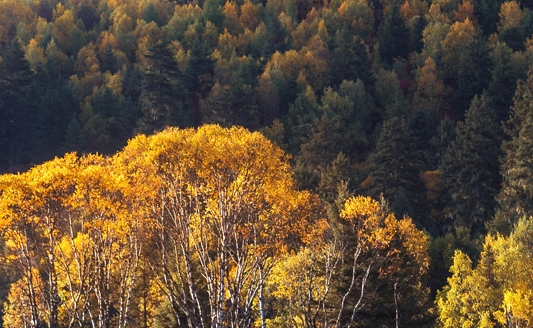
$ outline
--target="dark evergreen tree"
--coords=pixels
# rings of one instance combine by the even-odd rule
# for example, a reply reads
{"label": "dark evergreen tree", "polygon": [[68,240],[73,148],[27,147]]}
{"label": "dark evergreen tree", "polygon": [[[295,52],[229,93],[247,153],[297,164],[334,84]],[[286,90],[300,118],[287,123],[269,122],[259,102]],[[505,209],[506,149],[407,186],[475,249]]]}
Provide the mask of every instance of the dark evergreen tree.
{"label": "dark evergreen tree", "polygon": [[464,118],[464,114],[468,109],[471,101],[476,94],[480,94],[488,87],[491,78],[492,62],[489,55],[489,46],[479,33],[476,33],[474,42],[466,49],[464,59],[458,66],[456,71],[450,68],[447,72],[448,75],[446,79],[447,84],[451,85],[454,90],[450,100],[450,107],[456,117],[460,119]]}
{"label": "dark evergreen tree", "polygon": [[503,149],[504,155],[501,163],[502,187],[497,199],[499,206],[494,220],[491,224],[491,229],[508,234],[519,218],[533,216],[533,136],[531,132],[533,128],[533,70],[529,69],[527,81],[519,81],[509,119],[504,126],[504,131],[508,139],[503,142]]}
{"label": "dark evergreen tree", "polygon": [[223,2],[220,0],[205,0],[203,4],[203,17],[206,23],[208,20],[220,29],[224,20],[224,15],[222,10]]}
{"label": "dark evergreen tree", "polygon": [[24,111],[29,128],[23,132],[29,139],[25,149],[25,156],[30,163],[40,163],[61,155],[61,146],[64,141],[66,130],[69,123],[69,118],[78,113],[79,111],[78,101],[76,100],[72,91],[65,80],[54,71],[50,71],[44,67],[40,66],[36,69],[35,77],[26,94],[27,101],[27,105]]}
{"label": "dark evergreen tree", "polygon": [[342,152],[350,158],[360,157],[366,151],[370,140],[371,140],[374,126],[371,113],[374,108],[373,98],[366,91],[362,80],[356,82],[350,81],[343,81],[340,86],[338,92],[334,91],[330,88],[326,88],[321,99],[321,110],[335,125],[340,138],[335,141]]}
{"label": "dark evergreen tree", "polygon": [[339,154],[341,151],[340,143],[341,137],[337,123],[326,115],[322,115],[320,118],[316,118],[310,126],[308,134],[302,138],[299,154],[295,157],[296,161],[295,171],[297,179],[301,188],[315,190],[318,186],[321,177]]}
{"label": "dark evergreen tree", "polygon": [[485,232],[485,223],[493,217],[495,206],[495,197],[499,190],[501,183],[501,177],[499,171],[499,159],[501,139],[501,133],[494,110],[491,106],[487,95],[483,94],[480,98],[476,96],[466,114],[464,122],[458,122],[456,129],[456,137],[447,150],[440,166],[443,176],[444,187],[449,196],[449,202],[444,209],[445,215],[452,219],[453,224],[456,228],[460,226],[467,227],[475,237]]}
{"label": "dark evergreen tree", "polygon": [[208,49],[207,45],[201,42],[201,40],[197,40],[191,45],[188,65],[185,74],[188,91],[194,94],[198,93],[199,95],[204,96],[209,92],[211,85],[209,84],[205,85],[205,81],[209,81],[209,77],[213,75],[214,69],[214,62],[210,55],[210,49]]}
{"label": "dark evergreen tree", "polygon": [[499,20],[499,12],[500,6],[503,1],[485,0],[477,0],[474,6],[475,10],[475,15],[481,29],[484,35],[488,36],[496,32],[497,32],[497,24]]}
{"label": "dark evergreen tree", "polygon": [[51,0],[44,0],[39,2],[39,5],[37,9],[37,15],[40,17],[45,18],[48,22],[52,21],[53,17],[53,8],[54,8],[53,4],[50,4]]}
{"label": "dark evergreen tree", "polygon": [[[528,6],[524,7],[524,18],[521,20],[519,25],[515,25],[507,26],[499,31],[498,37],[500,41],[504,42],[514,51],[524,51],[526,48],[526,41],[533,31],[533,16],[527,8],[531,8]],[[523,2],[520,6],[524,6]]]}
{"label": "dark evergreen tree", "polygon": [[360,78],[366,86],[373,85],[374,77],[371,68],[371,63],[368,57],[367,46],[361,38],[353,35],[348,28],[345,27],[335,32],[331,48],[331,55],[329,59],[330,75],[331,86],[335,87],[341,84],[345,80],[355,81]]}
{"label": "dark evergreen tree", "polygon": [[153,3],[149,3],[144,10],[143,15],[143,20],[147,22],[147,23],[154,22],[160,27],[164,25],[163,21],[156,10],[154,5]]}
{"label": "dark evergreen tree", "polygon": [[350,81],[345,81],[340,85],[339,92],[341,96],[348,97],[353,103],[353,116],[346,121],[347,131],[346,138],[353,138],[348,148],[344,150],[348,156],[354,160],[360,161],[364,161],[373,145],[375,137],[376,128],[381,121],[379,115],[376,110],[376,106],[370,92],[371,87],[363,84],[363,80],[359,79],[354,82]]}
{"label": "dark evergreen tree", "polygon": [[440,123],[437,129],[437,133],[430,139],[429,144],[429,150],[426,154],[426,161],[430,170],[434,170],[438,168],[438,167],[442,161],[447,150],[452,141],[455,139],[455,123],[446,116]]}
{"label": "dark evergreen tree", "polygon": [[408,213],[418,224],[424,226],[428,210],[425,185],[420,176],[420,164],[417,160],[416,152],[412,146],[412,137],[404,119],[396,116],[384,122],[375,152],[370,158],[371,172],[369,177],[367,193],[378,200],[381,193],[399,218]]}
{"label": "dark evergreen tree", "polygon": [[[509,47],[515,51],[525,51],[525,42],[527,38],[525,28],[522,26],[514,26],[505,29],[500,32],[498,36],[501,41],[506,43]],[[532,34],[530,32],[528,36]]]}
{"label": "dark evergreen tree", "polygon": [[321,198],[333,204],[337,198],[340,188],[347,185],[350,179],[350,161],[341,151],[337,156],[326,168],[320,175],[320,179],[318,183],[317,191]]}
{"label": "dark evergreen tree", "polygon": [[134,67],[127,67],[127,68],[124,74],[123,85],[123,89],[122,93],[126,101],[132,103],[130,106],[126,106],[130,109],[130,113],[129,117],[135,121],[141,114],[138,107],[133,105],[134,104],[138,104],[140,95],[142,93],[143,75],[142,71],[138,68]]}
{"label": "dark evergreen tree", "polygon": [[211,93],[203,103],[202,110],[203,115],[202,120],[204,122],[215,123],[223,125],[239,125],[253,130],[258,128],[260,124],[259,119],[256,92],[252,86],[251,65],[250,61],[244,61],[239,63],[239,67],[232,75],[229,79],[228,84],[223,85],[218,84],[213,88]]}
{"label": "dark evergreen tree", "polygon": [[131,132],[134,127],[129,119],[126,107],[122,97],[114,93],[107,86],[104,86],[94,91],[90,103],[92,116],[83,124],[83,144],[86,151],[106,154],[110,154],[123,147],[131,136]]}
{"label": "dark evergreen tree", "polygon": [[33,79],[33,75],[28,62],[25,58],[25,54],[18,40],[17,39],[5,46],[0,64],[0,168],[6,169],[7,167],[21,164],[21,153],[24,147],[27,143],[26,136],[28,125],[26,113],[26,99],[25,94]]}
{"label": "dark evergreen tree", "polygon": [[299,94],[293,103],[289,105],[289,109],[285,117],[285,126],[287,127],[288,133],[289,149],[292,154],[296,154],[300,150],[300,146],[302,142],[308,135],[314,120],[320,116],[319,105],[315,95],[311,87],[307,87],[307,89]]}
{"label": "dark evergreen tree", "polygon": [[423,39],[423,32],[428,23],[424,15],[420,14],[420,15],[412,19],[411,24],[410,22],[411,27],[410,42],[410,50],[417,53],[421,52],[424,46]]}
{"label": "dark evergreen tree", "polygon": [[186,93],[182,84],[182,75],[172,53],[165,42],[160,41],[151,47],[145,56],[147,60],[147,66],[143,73],[143,81],[140,102],[140,107],[143,115],[138,122],[138,132],[151,133],[158,130],[161,130],[167,126],[180,126],[184,127],[192,125],[192,111],[184,106],[182,101],[185,99]]}
{"label": "dark evergreen tree", "polygon": [[61,148],[64,153],[73,151],[78,152],[82,152],[85,147],[84,146],[82,136],[82,130],[80,125],[76,117],[74,115],[69,123],[65,132],[64,141]]}
{"label": "dark evergreen tree", "polygon": [[424,222],[424,227],[432,237],[437,237],[442,236],[453,231],[451,220],[447,219],[443,214],[443,209],[447,199],[447,191],[443,185],[442,180],[442,173],[438,170],[428,170],[422,173],[422,177],[425,183],[427,190],[428,207],[430,211],[427,218]]}
{"label": "dark evergreen tree", "polygon": [[[200,108],[199,103],[199,99],[207,96],[210,91],[213,84],[214,65],[214,61],[211,57],[211,50],[208,44],[203,42],[199,37],[190,44],[189,54],[189,58],[187,67],[184,73],[184,78],[185,86],[188,92],[189,98],[189,105],[193,111],[193,124],[199,124],[201,120]],[[203,34],[204,27],[201,23],[195,23],[197,36]]]}
{"label": "dark evergreen tree", "polygon": [[409,119],[407,123],[409,132],[410,130],[412,141],[412,146],[414,154],[417,158],[416,161],[421,164],[420,170],[425,171],[428,167],[427,158],[426,154],[428,153],[430,148],[429,143],[430,139],[434,134],[434,130],[435,130],[430,121],[430,118],[426,112],[422,110],[416,110]]}
{"label": "dark evergreen tree", "polygon": [[395,3],[393,3],[379,30],[379,54],[384,63],[388,65],[392,65],[395,58],[406,58],[410,52],[409,46],[410,30],[401,14],[400,15],[399,6]]}
{"label": "dark evergreen tree", "polygon": [[106,72],[108,71],[113,74],[114,74],[118,71],[120,67],[118,67],[117,62],[117,61],[113,52],[113,50],[110,46],[106,46],[102,51],[98,52],[98,55],[102,72]]}
{"label": "dark evergreen tree", "polygon": [[263,21],[265,24],[268,32],[268,37],[265,41],[261,48],[260,56],[264,59],[269,58],[276,51],[284,52],[288,48],[286,42],[285,42],[288,38],[288,31],[284,29],[280,21],[277,13],[270,6],[266,6],[268,7],[263,8]]}
{"label": "dark evergreen tree", "polygon": [[77,16],[83,23],[86,29],[86,31],[90,31],[91,30],[96,26],[98,26],[100,19],[99,13],[98,13],[96,7],[87,3],[82,3],[78,8],[77,12]]}
{"label": "dark evergreen tree", "polygon": [[511,56],[513,52],[505,43],[497,43],[493,48],[491,55],[493,66],[491,74],[492,75],[488,90],[488,94],[496,112],[498,122],[502,122],[508,119],[509,113],[513,100],[516,89],[516,81],[520,78],[525,78],[526,72],[521,71],[519,72],[513,67],[511,60]]}

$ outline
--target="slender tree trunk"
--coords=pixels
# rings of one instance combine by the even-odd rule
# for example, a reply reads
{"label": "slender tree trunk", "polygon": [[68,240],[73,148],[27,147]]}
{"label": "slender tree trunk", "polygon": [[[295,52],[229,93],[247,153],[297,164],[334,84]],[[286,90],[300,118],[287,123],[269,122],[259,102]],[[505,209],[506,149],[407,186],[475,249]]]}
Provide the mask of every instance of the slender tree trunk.
{"label": "slender tree trunk", "polygon": [[266,318],[264,306],[264,299],[263,295],[264,287],[264,279],[262,270],[263,271],[262,266],[259,270],[260,277],[259,296],[259,306],[261,321],[261,328],[266,328]]}
{"label": "slender tree trunk", "polygon": [[399,328],[399,310],[398,305],[397,288],[397,282],[395,282],[394,287],[394,292],[395,310],[395,327],[398,328]]}

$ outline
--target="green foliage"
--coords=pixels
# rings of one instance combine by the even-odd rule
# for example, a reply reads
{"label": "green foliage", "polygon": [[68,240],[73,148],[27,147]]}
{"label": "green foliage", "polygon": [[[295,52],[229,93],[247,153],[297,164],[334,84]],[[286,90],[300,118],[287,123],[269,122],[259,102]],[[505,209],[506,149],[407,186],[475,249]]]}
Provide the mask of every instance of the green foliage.
{"label": "green foliage", "polygon": [[410,51],[408,45],[409,43],[405,40],[409,40],[410,30],[402,16],[400,14],[399,7],[395,2],[388,8],[389,11],[384,20],[380,29],[379,38],[379,50],[380,58],[390,67],[392,64],[394,59],[399,58],[406,58]]}
{"label": "green foliage", "polygon": [[[368,193],[377,198],[382,193],[397,216],[407,213],[446,245],[432,255],[450,265],[454,248],[468,249],[485,232],[484,223],[493,216],[493,194],[500,187],[496,178],[499,140],[494,138],[501,121],[507,121],[502,165],[503,189],[497,198],[499,210],[489,229],[508,233],[519,218],[528,214],[532,196],[528,194],[530,145],[529,82],[521,82],[533,57],[531,1],[451,0],[389,2],[377,0],[290,1],[286,0],[206,1],[44,0],[0,0],[0,172],[20,171],[71,150],[112,154],[138,133],[150,134],[170,126],[186,127],[215,122],[228,127],[236,125],[263,132],[290,153],[297,186],[315,191],[331,207],[340,189]],[[185,325],[183,314],[169,320],[170,304],[145,304],[144,312],[160,311],[160,326]],[[444,267],[437,264],[431,274],[437,287],[445,281]],[[474,107],[487,105],[496,111],[469,118]],[[386,311],[391,315],[394,291],[389,284]],[[526,298],[526,291],[518,290],[507,295],[508,300]],[[23,292],[25,284],[42,282],[25,279],[14,283],[17,290]],[[369,322],[383,314],[372,305]],[[468,240],[466,231],[472,232],[476,239]],[[466,253],[475,259],[474,250]]]}
{"label": "green foliage", "polygon": [[138,123],[139,132],[148,133],[161,130],[168,125],[190,126],[192,122],[192,114],[191,110],[183,105],[184,95],[183,79],[178,65],[166,42],[158,42],[150,48],[148,53],[145,55],[147,62],[143,72],[143,79],[141,99],[141,109],[143,116]]}
{"label": "green foliage", "polygon": [[532,150],[532,139],[529,131],[533,128],[533,116],[531,113],[531,94],[533,91],[533,71],[528,71],[528,79],[519,83],[514,98],[514,102],[509,119],[504,127],[504,131],[508,138],[503,144],[504,156],[502,162],[501,170],[503,181],[501,190],[497,198],[499,207],[492,227],[497,231],[506,234],[510,232],[513,225],[522,217],[528,217],[533,214],[533,210],[531,200],[533,196],[530,180],[531,174],[531,165],[530,165]]}
{"label": "green foliage", "polygon": [[504,43],[498,42],[493,48],[491,52],[491,57],[494,67],[492,71],[492,75],[490,84],[488,88],[488,94],[495,109],[499,121],[506,121],[508,118],[513,99],[516,89],[516,80],[527,77],[523,69],[523,68],[513,63],[513,51]]}
{"label": "green foliage", "polygon": [[33,73],[28,62],[24,57],[24,53],[18,40],[14,40],[3,49],[2,58],[2,62],[0,62],[0,152],[2,155],[0,161],[0,167],[5,169],[16,163],[28,161],[22,153],[23,149],[27,144],[26,134],[28,130],[28,119],[31,117],[28,112],[27,103],[26,92],[32,81],[33,77]]}
{"label": "green foliage", "polygon": [[462,226],[469,228],[475,237],[485,232],[485,224],[493,217],[496,204],[494,198],[498,194],[501,183],[499,168],[499,158],[501,134],[499,126],[496,122],[496,114],[485,94],[479,98],[475,97],[466,115],[464,122],[459,122],[456,127],[455,138],[451,143],[443,157],[440,166],[443,176],[443,183],[449,195],[448,205],[445,209],[445,216],[451,218],[455,227]]}
{"label": "green foliage", "polygon": [[375,81],[370,67],[371,63],[368,54],[367,46],[363,40],[357,36],[353,36],[347,28],[342,28],[334,32],[333,38],[332,55],[329,61],[331,76],[331,82],[333,86],[339,85],[342,81],[347,80],[355,81],[360,78],[365,85],[370,85]]}
{"label": "green foliage", "polygon": [[369,176],[368,193],[374,197],[378,197],[382,193],[384,197],[390,205],[393,212],[399,217],[405,215],[409,215],[418,223],[423,225],[428,210],[424,184],[420,176],[420,164],[415,153],[415,149],[411,148],[412,142],[412,137],[404,119],[398,117],[394,117],[385,122],[376,147],[376,151],[370,158],[371,172]]}

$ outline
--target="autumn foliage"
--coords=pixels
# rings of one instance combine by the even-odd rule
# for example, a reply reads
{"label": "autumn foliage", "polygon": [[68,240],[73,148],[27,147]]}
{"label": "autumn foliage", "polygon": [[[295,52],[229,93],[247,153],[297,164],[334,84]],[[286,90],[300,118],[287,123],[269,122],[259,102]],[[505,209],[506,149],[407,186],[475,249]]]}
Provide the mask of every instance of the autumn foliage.
{"label": "autumn foliage", "polygon": [[[95,327],[162,327],[165,319],[179,326],[200,327],[241,327],[262,326],[272,322],[298,324],[300,319],[316,326],[344,326],[343,306],[359,301],[354,311],[363,308],[365,281],[371,275],[392,276],[403,270],[403,258],[409,257],[416,275],[424,275],[427,270],[427,238],[406,219],[398,221],[374,200],[361,197],[348,200],[341,216],[354,235],[339,238],[333,236],[317,197],[310,193],[296,190],[286,155],[259,133],[251,133],[241,128],[226,129],[215,125],[207,125],[196,130],[171,128],[150,137],[141,135],[131,140],[124,149],[111,157],[69,154],[37,166],[24,173],[0,176],[0,229],[4,243],[3,264],[13,268],[14,278],[5,307],[4,326],[9,327],[76,327],[88,325]],[[340,280],[345,254],[353,254],[353,282],[364,276],[363,285],[341,286],[334,282]],[[337,310],[310,317],[314,311],[299,306],[307,303],[314,308],[316,300]],[[282,312],[272,313],[273,304],[289,300],[294,314],[288,317]],[[343,293],[342,304],[335,300],[332,290]],[[289,276],[296,268],[299,278]],[[312,297],[307,296],[306,288],[312,288]],[[360,263],[367,269],[360,272]]]}

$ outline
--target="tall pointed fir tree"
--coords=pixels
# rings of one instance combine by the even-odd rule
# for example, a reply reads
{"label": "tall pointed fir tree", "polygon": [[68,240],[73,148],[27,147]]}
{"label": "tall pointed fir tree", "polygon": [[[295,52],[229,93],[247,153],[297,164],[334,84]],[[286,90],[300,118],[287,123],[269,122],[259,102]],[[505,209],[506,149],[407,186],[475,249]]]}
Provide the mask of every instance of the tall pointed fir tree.
{"label": "tall pointed fir tree", "polygon": [[527,81],[519,81],[514,99],[514,104],[511,109],[510,117],[504,126],[504,131],[508,139],[503,142],[503,148],[504,156],[501,163],[502,187],[497,199],[499,206],[490,229],[506,234],[510,232],[514,224],[522,217],[528,217],[533,215],[533,96],[533,69],[529,69]]}
{"label": "tall pointed fir tree", "polygon": [[140,104],[142,115],[138,123],[138,131],[144,133],[150,133],[164,129],[167,126],[175,126],[186,127],[191,125],[192,121],[192,112],[183,106],[183,100],[186,95],[184,86],[182,84],[182,75],[175,59],[166,42],[159,41],[150,48],[146,56],[146,65],[143,72],[143,81],[141,92]]}
{"label": "tall pointed fir tree", "polygon": [[451,143],[444,155],[440,166],[443,176],[443,182],[448,195],[448,202],[444,211],[446,216],[452,219],[452,223],[454,227],[463,226],[471,230],[472,236],[478,236],[485,232],[485,223],[493,217],[495,205],[495,197],[499,190],[501,183],[501,177],[499,171],[499,161],[501,134],[496,114],[490,103],[488,96],[484,93],[481,97],[475,96],[469,109],[466,113],[464,122],[458,122],[456,129],[456,137]]}
{"label": "tall pointed fir tree", "polygon": [[382,60],[388,65],[392,65],[395,58],[406,58],[409,54],[410,50],[409,48],[410,30],[400,12],[399,6],[395,3],[390,5],[390,10],[386,16],[379,30],[379,54]]}
{"label": "tall pointed fir tree", "polygon": [[368,194],[377,199],[382,194],[398,218],[408,214],[419,224],[425,227],[428,210],[426,190],[424,183],[420,175],[420,165],[416,151],[412,146],[412,138],[404,118],[394,117],[384,122],[381,134],[377,143],[376,152],[370,157],[371,171],[369,178],[364,184],[368,183]]}
{"label": "tall pointed fir tree", "polygon": [[0,64],[0,170],[8,168],[10,166],[20,165],[20,153],[24,146],[27,133],[28,121],[32,116],[28,113],[25,104],[26,99],[25,94],[27,89],[31,83],[33,78],[33,73],[28,62],[25,58],[25,54],[18,40],[15,40],[5,46]]}

